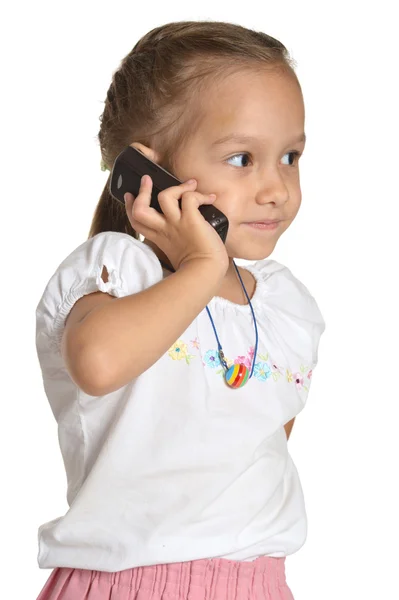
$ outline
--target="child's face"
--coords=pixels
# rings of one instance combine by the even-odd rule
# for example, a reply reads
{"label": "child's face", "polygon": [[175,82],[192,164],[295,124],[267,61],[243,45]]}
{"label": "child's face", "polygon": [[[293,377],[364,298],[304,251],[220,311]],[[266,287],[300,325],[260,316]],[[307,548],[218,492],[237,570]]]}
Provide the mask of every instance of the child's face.
{"label": "child's face", "polygon": [[[304,106],[301,92],[295,80],[286,75],[271,73],[252,73],[244,72],[230,76],[222,83],[208,91],[208,96],[201,99],[205,116],[198,129],[177,158],[175,174],[182,181],[195,177],[198,181],[197,190],[203,193],[215,193],[217,197],[214,205],[227,215],[229,222],[229,230],[226,242],[228,256],[252,260],[265,258],[272,253],[278,239],[289,226],[297,215],[301,202],[300,177],[297,157],[290,153],[296,151],[302,153],[305,143],[299,140],[304,132]],[[265,230],[249,226],[248,222],[257,222],[266,219],[282,219],[275,230]],[[216,143],[219,139],[232,134],[251,137],[246,141],[239,140]]]}

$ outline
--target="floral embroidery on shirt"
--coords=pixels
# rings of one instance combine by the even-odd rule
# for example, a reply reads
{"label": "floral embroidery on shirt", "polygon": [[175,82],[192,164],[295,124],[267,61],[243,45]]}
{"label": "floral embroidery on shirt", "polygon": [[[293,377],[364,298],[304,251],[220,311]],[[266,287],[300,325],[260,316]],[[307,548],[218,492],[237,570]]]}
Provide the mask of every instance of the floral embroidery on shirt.
{"label": "floral embroidery on shirt", "polygon": [[[273,363],[269,359],[269,353],[261,354],[258,352],[256,357],[257,361],[254,366],[253,376],[260,381],[266,381],[270,379],[276,382],[284,377],[288,383],[295,383],[298,390],[303,389],[308,392],[313,370],[301,364],[298,372],[293,373],[290,369],[280,367]],[[224,376],[225,370],[221,363],[218,351],[217,349],[209,349],[203,357],[202,364],[214,370],[216,375]],[[188,354],[188,350],[187,345],[182,340],[178,340],[168,351],[169,356],[174,360],[185,360],[187,364],[190,364],[190,360],[197,356]],[[234,361],[225,356],[226,363],[229,368],[234,364],[244,364],[248,369],[252,369],[252,362],[254,355],[254,347],[250,347],[245,356],[238,356]],[[195,340],[190,340],[193,347],[199,350],[199,341],[196,336]]]}
{"label": "floral embroidery on shirt", "polygon": [[199,349],[199,341],[197,336],[194,340],[191,340],[191,342],[192,346],[196,348],[197,349]]}
{"label": "floral embroidery on shirt", "polygon": [[169,356],[174,360],[180,360],[184,359],[188,365],[190,364],[190,360],[195,357],[195,355],[191,355],[187,353],[187,346],[182,340],[178,340],[168,351]]}
{"label": "floral embroidery on shirt", "polygon": [[[298,389],[303,388],[308,392],[312,376],[312,369],[309,370],[302,365],[300,368],[300,373],[296,373],[294,376],[296,385]],[[308,384],[308,386],[305,385],[305,376],[308,381],[310,382],[306,381]],[[307,375],[306,373],[307,370]]]}
{"label": "floral embroidery on shirt", "polygon": [[[296,386],[298,390],[303,389],[307,392],[309,391],[309,387],[312,375],[312,369],[309,369],[303,365],[300,366],[300,372],[296,372],[294,375],[289,369],[286,369],[286,380],[290,383],[295,382]],[[309,385],[305,385],[306,382]]]}
{"label": "floral embroidery on shirt", "polygon": [[268,363],[266,362],[259,362],[255,364],[254,369],[254,373],[253,375],[258,379],[262,381],[264,381],[268,379],[272,375],[272,371]]}
{"label": "floral embroidery on shirt", "polygon": [[217,350],[208,350],[205,355],[203,364],[205,364],[210,367],[214,369],[219,366],[221,365],[219,355]]}

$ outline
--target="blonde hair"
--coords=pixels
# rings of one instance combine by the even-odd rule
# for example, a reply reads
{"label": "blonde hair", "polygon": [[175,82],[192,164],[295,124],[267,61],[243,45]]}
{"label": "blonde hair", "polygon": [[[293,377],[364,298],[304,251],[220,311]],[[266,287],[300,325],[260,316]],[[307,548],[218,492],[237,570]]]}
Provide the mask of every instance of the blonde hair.
{"label": "blonde hair", "polygon": [[[299,84],[294,71],[295,63],[282,43],[269,35],[231,23],[207,21],[184,21],[170,23],[153,29],[140,39],[129,54],[122,60],[119,68],[113,75],[105,103],[98,135],[103,163],[111,170],[115,159],[122,150],[134,141],[157,150],[162,158],[160,165],[173,172],[177,154],[199,126],[202,118],[201,103],[202,92],[212,83],[220,81],[229,74],[243,70],[267,69],[292,75]],[[94,213],[88,238],[104,231],[114,231],[127,233],[139,240],[137,232],[132,228],[123,205],[109,193],[109,176]]]}

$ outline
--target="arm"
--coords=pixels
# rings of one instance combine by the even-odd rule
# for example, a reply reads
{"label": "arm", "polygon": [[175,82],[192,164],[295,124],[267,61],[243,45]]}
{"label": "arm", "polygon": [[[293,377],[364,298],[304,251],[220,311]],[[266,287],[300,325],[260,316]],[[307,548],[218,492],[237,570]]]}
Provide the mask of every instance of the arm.
{"label": "arm", "polygon": [[288,441],[295,419],[295,416],[294,418],[285,424],[284,426],[287,438]]}
{"label": "arm", "polygon": [[135,294],[102,302],[93,308],[84,316],[64,331],[62,342],[62,351],[72,378],[85,392],[95,396],[103,395],[119,389],[153,365],[176,341],[216,293],[225,275],[225,270],[219,268],[213,259],[196,259],[183,264],[179,270],[147,289]]}

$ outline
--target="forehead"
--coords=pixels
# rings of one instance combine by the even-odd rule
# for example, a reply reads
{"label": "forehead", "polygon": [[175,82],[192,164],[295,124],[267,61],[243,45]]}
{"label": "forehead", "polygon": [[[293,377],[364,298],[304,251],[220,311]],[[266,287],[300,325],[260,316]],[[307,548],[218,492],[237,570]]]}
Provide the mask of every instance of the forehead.
{"label": "forehead", "polygon": [[291,140],[292,136],[302,132],[304,128],[304,106],[302,92],[294,77],[284,73],[262,71],[260,72],[241,72],[230,75],[220,82],[212,84],[208,90],[207,99],[202,99],[203,119],[198,132],[199,137],[202,142],[211,142],[231,133],[238,133],[261,138],[265,140]]}

